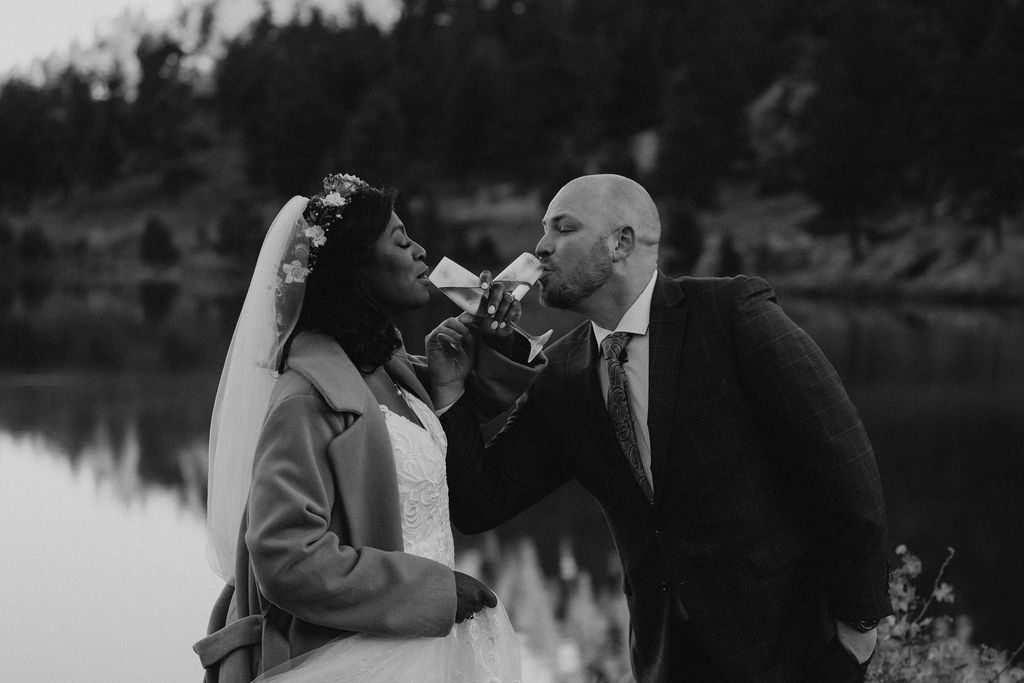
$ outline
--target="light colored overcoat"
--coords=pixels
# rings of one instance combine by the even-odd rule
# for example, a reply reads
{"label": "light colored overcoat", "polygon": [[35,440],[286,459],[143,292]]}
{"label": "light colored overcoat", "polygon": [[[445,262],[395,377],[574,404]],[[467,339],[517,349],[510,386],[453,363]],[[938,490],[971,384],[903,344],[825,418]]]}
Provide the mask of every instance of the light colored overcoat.
{"label": "light colored overcoat", "polygon": [[[240,536],[235,586],[227,586],[214,609],[208,636],[194,646],[207,670],[207,681],[250,681],[255,675],[351,631],[400,636],[445,636],[455,621],[456,597],[453,572],[443,564],[404,552],[397,482],[392,445],[378,401],[341,347],[327,335],[304,332],[294,338],[285,370],[275,385],[255,456],[252,485]],[[496,361],[487,386],[476,385],[489,398],[482,402],[495,414],[513,401],[539,371]],[[431,400],[421,380],[426,381],[425,362],[401,349],[384,366],[391,377],[432,407]],[[482,349],[481,362],[499,357]]]}

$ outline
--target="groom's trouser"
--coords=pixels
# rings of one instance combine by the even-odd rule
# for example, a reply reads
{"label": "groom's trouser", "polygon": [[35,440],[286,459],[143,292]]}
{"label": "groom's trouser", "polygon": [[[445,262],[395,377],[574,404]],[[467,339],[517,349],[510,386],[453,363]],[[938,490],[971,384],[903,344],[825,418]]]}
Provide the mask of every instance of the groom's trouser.
{"label": "groom's trouser", "polygon": [[[664,592],[656,617],[634,633],[634,674],[638,683],[722,683],[730,680],[713,658],[701,638],[669,592]],[[852,654],[839,641],[838,636],[834,636],[832,641],[821,651],[800,683],[864,683],[868,665],[858,663]]]}

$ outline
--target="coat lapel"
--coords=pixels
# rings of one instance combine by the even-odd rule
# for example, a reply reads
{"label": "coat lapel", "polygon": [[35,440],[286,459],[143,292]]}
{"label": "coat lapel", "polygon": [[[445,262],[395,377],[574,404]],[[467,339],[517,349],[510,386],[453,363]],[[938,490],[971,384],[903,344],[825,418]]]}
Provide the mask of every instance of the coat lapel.
{"label": "coat lapel", "polygon": [[[359,371],[333,338],[321,333],[304,332],[295,338],[289,353],[288,366],[299,372],[311,382],[335,411],[362,413],[365,399],[372,398],[372,404],[377,404]],[[411,391],[433,410],[433,405],[428,393],[416,375],[403,346],[385,364],[385,369],[394,380]]]}
{"label": "coat lapel", "polygon": [[429,407],[433,410],[434,408],[431,398],[425,388],[419,380],[407,357],[403,347],[401,351],[394,354],[385,364],[385,369],[394,381],[411,391]]}
{"label": "coat lapel", "polygon": [[679,283],[659,273],[652,300],[649,331],[650,339],[648,411],[648,426],[651,441],[652,465],[657,500],[657,485],[673,427],[678,384],[681,368],[681,356],[687,311],[685,304],[685,296]]}
{"label": "coat lapel", "polygon": [[[337,503],[344,511],[354,543],[399,550],[403,548],[398,487],[391,442],[386,422],[375,397],[359,371],[334,339],[321,333],[303,332],[295,337],[288,358],[288,368],[299,373],[313,385],[333,411],[362,416],[356,425],[347,422],[347,429],[356,429],[359,433],[358,447],[329,448],[328,454],[337,475],[334,481],[337,492]],[[409,388],[420,393],[424,390],[405,360],[397,362],[412,378]],[[340,529],[342,522],[332,516],[332,525]],[[341,514],[337,508],[331,514]]]}
{"label": "coat lapel", "polygon": [[288,355],[287,366],[305,377],[323,397],[332,410],[339,412],[351,412],[362,415],[368,398],[372,396],[356,367],[334,339],[322,333],[304,331],[295,337]]}

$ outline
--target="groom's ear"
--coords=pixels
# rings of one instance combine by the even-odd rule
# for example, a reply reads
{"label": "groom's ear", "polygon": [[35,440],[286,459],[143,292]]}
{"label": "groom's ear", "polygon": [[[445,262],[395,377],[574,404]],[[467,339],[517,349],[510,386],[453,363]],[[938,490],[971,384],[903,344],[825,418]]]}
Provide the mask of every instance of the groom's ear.
{"label": "groom's ear", "polygon": [[636,234],[633,228],[627,225],[620,228],[613,234],[615,241],[612,252],[612,258],[613,262],[623,260],[631,254],[636,245]]}

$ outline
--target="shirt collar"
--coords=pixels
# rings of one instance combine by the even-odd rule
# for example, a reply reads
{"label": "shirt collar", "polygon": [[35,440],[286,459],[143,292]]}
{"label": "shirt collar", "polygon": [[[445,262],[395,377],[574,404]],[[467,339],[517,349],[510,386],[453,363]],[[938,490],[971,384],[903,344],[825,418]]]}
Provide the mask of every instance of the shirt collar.
{"label": "shirt collar", "polygon": [[613,332],[626,332],[638,336],[646,335],[649,327],[651,303],[657,276],[657,270],[655,270],[646,286],[620,320],[614,330],[608,330],[591,321],[592,327],[599,348],[604,338]]}

